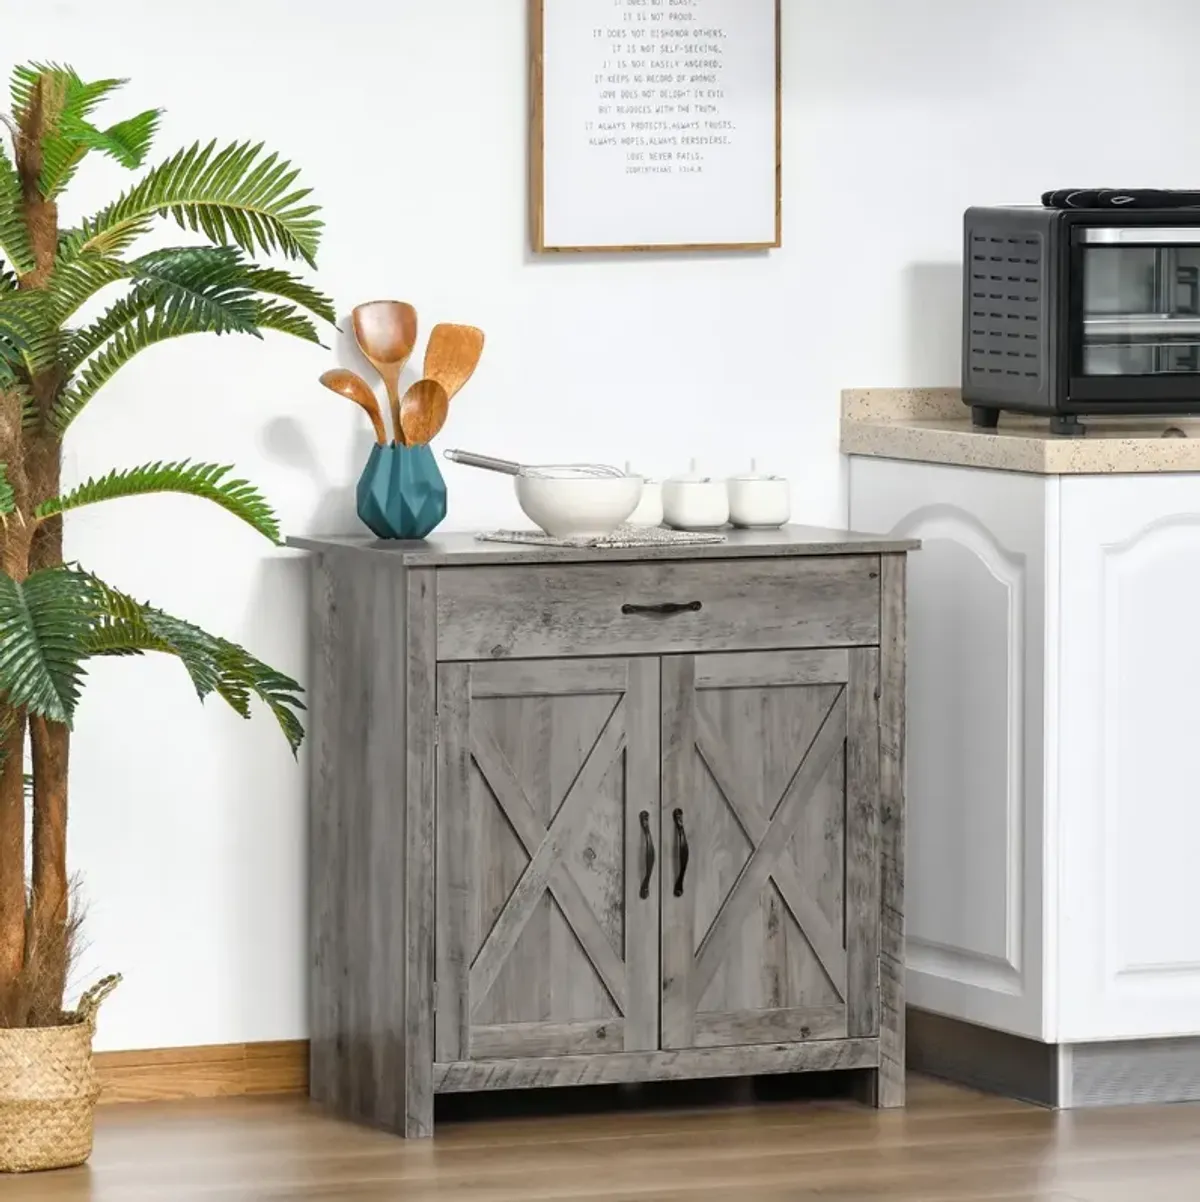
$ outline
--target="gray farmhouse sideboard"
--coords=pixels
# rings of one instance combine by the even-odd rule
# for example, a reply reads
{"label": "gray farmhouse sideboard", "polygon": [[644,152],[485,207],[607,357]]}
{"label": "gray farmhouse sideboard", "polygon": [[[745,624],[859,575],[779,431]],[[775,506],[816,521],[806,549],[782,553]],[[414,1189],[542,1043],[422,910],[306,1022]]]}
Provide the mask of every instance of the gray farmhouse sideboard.
{"label": "gray farmhouse sideboard", "polygon": [[311,552],[311,1095],[340,1114],[415,1138],[432,1134],[435,1093],[854,1069],[862,1097],[887,1108],[904,1103],[903,930],[905,590],[908,541],[789,526],[780,532],[735,532],[724,545],[597,551],[483,543],[461,534],[411,544],[297,537],[290,544]]}

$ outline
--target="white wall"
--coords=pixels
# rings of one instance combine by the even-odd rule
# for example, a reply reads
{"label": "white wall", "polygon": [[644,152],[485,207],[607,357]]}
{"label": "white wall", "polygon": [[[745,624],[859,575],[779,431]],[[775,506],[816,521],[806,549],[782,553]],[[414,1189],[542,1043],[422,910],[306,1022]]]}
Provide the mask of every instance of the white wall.
{"label": "white wall", "polygon": [[[162,150],[199,138],[260,138],[303,165],[328,220],[319,279],[344,310],[364,299],[390,295],[417,302],[425,319],[473,321],[490,334],[484,368],[457,402],[444,442],[536,460],[595,457],[668,473],[695,456],[714,471],[741,466],[751,455],[796,480],[800,519],[835,523],[845,518],[837,439],[837,394],[842,386],[944,384],[957,380],[960,213],[970,203],[1033,201],[1045,186],[1195,184],[1200,6],[1176,0],[785,0],[785,250],[767,256],[534,260],[525,252],[525,0],[211,0],[199,7],[161,0],[0,0],[5,62],[38,58],[72,62],[85,76],[131,75],[121,108],[166,106]],[[101,1047],[131,1047],[292,1038],[305,1034],[304,776],[267,720],[244,724],[213,705],[200,710],[176,664],[142,663],[98,667],[80,714],[74,755],[72,853],[91,899],[89,969],[122,969],[128,978],[102,1021]],[[150,351],[106,390],[73,429],[66,470],[72,478],[164,456],[233,461],[267,491],[292,532],[353,529],[351,489],[369,440],[362,420],[314,382],[333,356],[275,337],[265,346],[230,338],[186,341]],[[304,672],[304,565],[197,501],[129,501],[71,519],[68,552],[127,589],[239,640],[296,675]],[[516,516],[504,481],[452,470],[452,528],[507,522]],[[65,205],[70,220],[121,185],[120,171],[89,165]]]}

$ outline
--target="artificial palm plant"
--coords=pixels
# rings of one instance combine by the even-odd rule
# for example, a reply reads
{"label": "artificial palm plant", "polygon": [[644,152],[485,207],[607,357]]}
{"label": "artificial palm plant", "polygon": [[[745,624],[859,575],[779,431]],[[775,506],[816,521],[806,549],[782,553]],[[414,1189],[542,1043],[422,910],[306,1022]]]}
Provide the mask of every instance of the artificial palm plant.
{"label": "artificial palm plant", "polygon": [[[250,261],[257,252],[313,264],[322,223],[291,165],[251,143],[193,145],[160,162],[96,215],[64,228],[58,200],[88,153],[107,154],[129,170],[143,167],[160,117],[152,110],[103,127],[95,111],[124,81],[85,82],[69,67],[30,64],[13,72],[10,114],[3,117],[12,144],[0,146],[0,757],[0,1028],[54,1025],[62,1009],[72,917],[66,860],[69,740],[87,659],[160,652],[179,657],[201,699],[214,692],[245,717],[255,696],[269,707],[294,751],[302,739],[300,686],[235,645],[124,594],[78,565],[63,563],[62,515],[102,500],[164,491],[184,493],[216,503],[276,542],[278,523],[260,493],[219,465],[181,461],[122,468],[64,492],[60,480],[61,446],[73,423],[106,382],[139,352],[154,344],[186,334],[278,331],[316,342],[318,334],[308,314],[333,322],[331,302],[298,276]],[[161,218],[190,232],[189,245],[137,253],[136,244]],[[85,305],[114,286],[122,292],[100,315],[84,320]],[[32,807],[32,840],[25,837],[28,805]]]}

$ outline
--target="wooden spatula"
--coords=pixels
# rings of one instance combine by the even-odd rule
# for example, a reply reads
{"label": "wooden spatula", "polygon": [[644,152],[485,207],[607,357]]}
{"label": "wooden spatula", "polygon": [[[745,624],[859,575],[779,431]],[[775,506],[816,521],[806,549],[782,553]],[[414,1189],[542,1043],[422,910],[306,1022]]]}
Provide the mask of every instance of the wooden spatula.
{"label": "wooden spatula", "polygon": [[442,323],[434,327],[426,352],[424,374],[425,378],[435,380],[443,386],[449,399],[453,399],[475,372],[481,357],[485,340],[484,332],[471,326]]}
{"label": "wooden spatula", "polygon": [[372,390],[362,378],[354,372],[346,369],[335,369],[326,372],[320,377],[320,381],[325,387],[358,405],[365,410],[370,418],[375,430],[377,441],[380,445],[387,445],[387,433],[379,404]]}
{"label": "wooden spatula", "polygon": [[411,304],[395,301],[375,301],[355,307],[352,314],[356,340],[362,352],[379,373],[385,384],[390,405],[394,437],[401,442],[399,379],[414,349],[418,331],[417,312]]}
{"label": "wooden spatula", "polygon": [[425,379],[411,385],[401,403],[401,426],[406,444],[413,446],[427,444],[440,432],[447,417],[450,402],[445,389],[437,380]]}

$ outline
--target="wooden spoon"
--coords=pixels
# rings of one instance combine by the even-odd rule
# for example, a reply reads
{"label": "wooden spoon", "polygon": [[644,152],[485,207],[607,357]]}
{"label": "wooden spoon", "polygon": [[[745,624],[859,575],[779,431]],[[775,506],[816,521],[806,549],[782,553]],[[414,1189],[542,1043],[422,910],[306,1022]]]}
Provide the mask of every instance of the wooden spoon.
{"label": "wooden spoon", "polygon": [[378,443],[385,446],[388,440],[383,417],[377,399],[368,384],[355,372],[345,369],[335,369],[326,372],[320,377],[320,381],[325,387],[362,407],[367,413],[374,427]]}
{"label": "wooden spoon", "polygon": [[390,404],[394,438],[401,441],[399,379],[414,349],[418,331],[417,312],[411,304],[395,301],[375,301],[355,307],[352,314],[356,340],[362,352],[383,379]]}
{"label": "wooden spoon", "polygon": [[426,350],[424,376],[442,384],[449,399],[453,399],[472,376],[480,362],[485,340],[484,332],[471,326],[442,323],[434,327]]}
{"label": "wooden spoon", "polygon": [[427,444],[440,432],[447,418],[449,406],[449,398],[445,389],[439,382],[431,379],[424,379],[412,385],[406,393],[401,406],[401,425],[406,443],[413,446]]}

